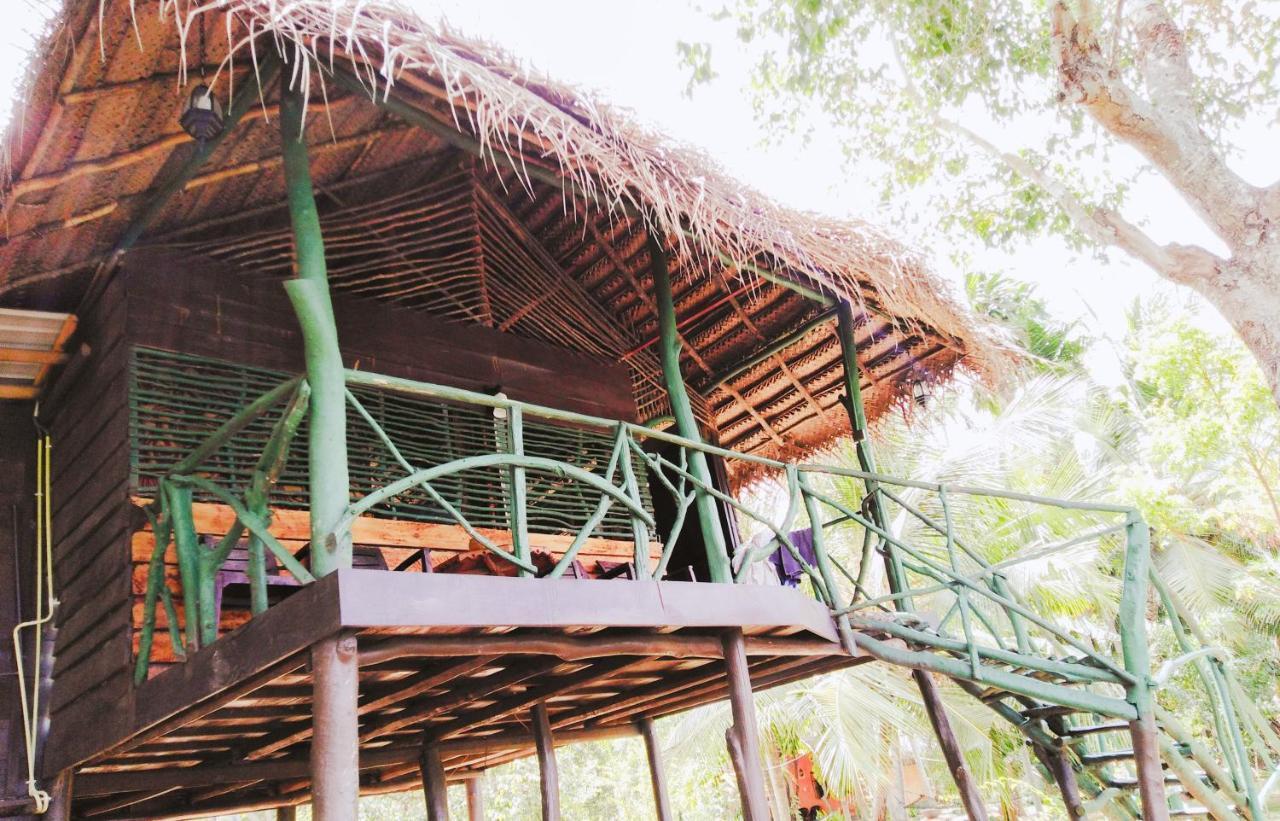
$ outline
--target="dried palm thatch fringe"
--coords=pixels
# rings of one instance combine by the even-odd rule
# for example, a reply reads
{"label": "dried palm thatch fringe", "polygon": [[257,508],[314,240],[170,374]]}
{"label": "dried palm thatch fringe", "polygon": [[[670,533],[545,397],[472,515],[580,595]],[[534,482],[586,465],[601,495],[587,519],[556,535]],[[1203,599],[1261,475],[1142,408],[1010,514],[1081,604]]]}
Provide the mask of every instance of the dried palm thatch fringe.
{"label": "dried palm thatch fringe", "polygon": [[639,214],[652,228],[666,236],[683,259],[704,263],[681,266],[686,270],[703,270],[727,257],[741,277],[761,266],[860,305],[872,298],[881,312],[956,339],[968,368],[990,377],[1002,375],[1008,354],[990,329],[979,327],[929,271],[922,257],[873,226],[783,208],[729,177],[701,152],[668,142],[591,95],[533,74],[495,47],[423,22],[414,12],[391,0],[345,2],[338,0],[212,0],[204,3],[164,0],[144,12],[131,4],[134,14],[157,12],[176,27],[185,66],[186,49],[201,15],[222,15],[229,45],[219,70],[233,71],[237,60],[248,59],[255,67],[265,48],[274,48],[294,61],[292,80],[310,98],[316,79],[325,100],[324,75],[339,68],[357,75],[371,97],[388,96],[396,84],[443,97],[460,132],[474,136],[490,163],[514,166],[532,193],[528,171],[531,162],[557,170],[565,181],[564,210],[595,208],[610,214]]}

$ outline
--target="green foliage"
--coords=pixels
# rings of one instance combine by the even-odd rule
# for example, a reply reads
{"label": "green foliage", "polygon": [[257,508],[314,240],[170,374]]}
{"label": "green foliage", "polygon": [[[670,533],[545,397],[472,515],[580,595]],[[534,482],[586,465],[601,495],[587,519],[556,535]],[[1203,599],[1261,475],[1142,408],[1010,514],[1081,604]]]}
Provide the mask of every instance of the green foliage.
{"label": "green foliage", "polygon": [[966,278],[966,294],[974,310],[991,318],[1004,325],[1016,335],[1016,342],[1027,352],[1040,370],[1057,371],[1078,369],[1081,357],[1087,346],[1085,338],[1079,334],[1078,323],[1061,323],[1051,316],[1044,301],[1035,296],[1035,287],[1029,283],[1016,280],[994,273],[971,273]]}
{"label": "green foliage", "polygon": [[[862,182],[899,210],[900,219],[977,237],[986,245],[1006,246],[1040,234],[1066,235],[1078,245],[1083,240],[1044,191],[980,149],[954,130],[939,127],[940,120],[961,122],[1049,172],[1086,204],[1117,206],[1131,181],[1113,168],[1087,175],[1081,169],[1102,167],[1118,143],[1074,107],[1061,105],[1050,41],[1049,3],[1044,0],[831,0],[728,0],[716,16],[734,27],[744,49],[753,55],[755,103],[760,119],[780,135],[793,133],[819,111],[845,135],[846,155],[866,171]],[[1210,135],[1220,139],[1250,112],[1273,110],[1280,101],[1277,65],[1280,61],[1280,15],[1275,4],[1171,2],[1167,3],[1185,33],[1196,82],[1191,90]],[[1143,89],[1132,36],[1116,29],[1118,0],[1104,0],[1084,7],[1116,73],[1132,88]],[[712,75],[709,50],[691,44],[681,48],[694,85]],[[907,197],[914,189],[927,189],[927,196]]]}

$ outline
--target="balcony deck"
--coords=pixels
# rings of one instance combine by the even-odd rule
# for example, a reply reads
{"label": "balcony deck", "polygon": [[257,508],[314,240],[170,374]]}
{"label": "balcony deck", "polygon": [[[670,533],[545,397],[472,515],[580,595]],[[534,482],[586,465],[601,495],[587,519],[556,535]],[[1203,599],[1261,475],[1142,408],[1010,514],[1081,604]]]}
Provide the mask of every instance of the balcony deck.
{"label": "balcony deck", "polygon": [[77,765],[76,816],[111,819],[185,817],[261,799],[264,807],[307,800],[307,761],[312,711],[307,648],[334,634],[354,636],[360,657],[361,788],[374,792],[408,788],[416,783],[423,730],[445,741],[446,769],[452,779],[528,753],[533,743],[521,721],[531,704],[546,699],[558,743],[632,733],[635,718],[665,715],[726,698],[724,663],[718,658],[721,628],[744,627],[754,687],[766,688],[869,660],[842,651],[829,610],[798,590],[780,587],[676,582],[530,579],[345,570],[319,580],[136,689],[129,703],[105,705],[89,726],[59,726],[49,747],[52,770]]}

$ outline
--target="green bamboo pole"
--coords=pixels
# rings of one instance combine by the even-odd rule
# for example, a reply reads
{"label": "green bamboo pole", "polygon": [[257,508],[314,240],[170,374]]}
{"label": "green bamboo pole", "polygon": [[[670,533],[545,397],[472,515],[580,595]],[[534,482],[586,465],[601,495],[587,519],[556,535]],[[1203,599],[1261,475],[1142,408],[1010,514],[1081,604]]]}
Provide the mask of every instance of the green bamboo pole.
{"label": "green bamboo pole", "polygon": [[[827,598],[832,607],[838,607],[838,593],[839,589],[825,543],[825,534],[818,500],[812,495],[804,477],[797,475],[795,480],[803,497],[807,515],[810,521],[814,550],[819,572],[827,591]],[[842,644],[851,655],[856,652],[856,644],[851,633],[848,614],[842,614],[836,617],[837,628]]]}
{"label": "green bamboo pole", "polygon": [[1127,529],[1127,543],[1124,567],[1123,590],[1119,611],[1119,628],[1125,669],[1135,678],[1129,689],[1129,699],[1141,715],[1152,714],[1154,708],[1150,683],[1150,655],[1146,630],[1147,597],[1149,574],[1149,533],[1139,514],[1135,511],[1130,514]]}
{"label": "green bamboo pole", "polygon": [[202,587],[199,571],[198,548],[192,515],[192,493],[190,487],[180,487],[166,481],[161,487],[168,497],[168,510],[178,563],[183,595],[184,625],[184,638],[188,650],[193,651],[202,646],[200,591]]}
{"label": "green bamboo pole", "polygon": [[[986,819],[986,811],[958,744],[936,684],[925,667],[915,666],[913,677],[921,694],[923,703],[967,812],[972,819]],[[837,327],[846,391],[846,405],[860,468],[868,474],[876,474],[874,457],[867,439],[867,420],[861,389],[852,309],[848,301],[840,300],[836,302]],[[867,478],[864,482],[870,501],[870,515],[885,547],[885,564],[891,592],[899,594],[909,590],[909,582],[897,552],[886,540],[888,525],[877,478]],[[980,674],[977,656],[971,649],[971,665],[968,671],[970,677],[977,678]],[[911,598],[905,597],[894,601],[899,610],[909,611],[913,609]]]}
{"label": "green bamboo pole", "polygon": [[[837,321],[837,334],[840,347],[845,387],[846,410],[850,418],[852,435],[859,466],[866,474],[876,474],[875,460],[866,436],[868,425],[861,389],[852,309],[848,302],[840,301],[836,305]],[[896,551],[890,548],[885,553],[886,568],[892,592],[903,593],[909,589],[909,583]],[[882,530],[888,530],[877,478],[865,478],[864,485],[870,501],[871,520]],[[911,599],[904,598],[896,601],[897,609],[907,611],[912,609]]]}
{"label": "green bamboo pole", "polygon": [[162,502],[160,517],[153,513],[150,507],[142,508],[152,528],[154,544],[148,567],[147,583],[138,653],[135,662],[134,685],[140,685],[147,677],[156,622],[156,613],[157,605],[161,600],[160,588],[167,583],[164,578],[164,557],[170,541],[169,517],[163,508]]}
{"label": "green bamboo pole", "polygon": [[[300,77],[289,83],[294,70],[282,72],[280,113],[283,163],[294,246],[296,278],[284,284],[302,329],[308,382],[311,389],[309,409],[309,506],[311,537],[311,569],[316,577],[352,567],[352,547],[347,513],[350,497],[347,447],[345,377],[328,284],[324,244],[312,183],[303,128],[305,104]],[[311,647],[314,730],[309,763],[315,821],[344,821],[357,817],[359,791],[357,706],[359,695],[357,640],[353,637],[332,636],[321,640]]]}
{"label": "green bamboo pole", "polygon": [[[680,348],[670,276],[661,244],[651,234],[647,239],[654,285],[660,340],[660,355],[665,384],[679,434],[685,439],[700,444],[702,439],[680,368]],[[721,528],[718,507],[707,492],[699,490],[695,502],[706,551],[711,582],[732,583],[733,577],[725,537]],[[711,472],[705,453],[699,449],[690,454],[689,470],[702,486],[712,486]]]}
{"label": "green bamboo pole", "polygon": [[299,89],[288,86],[289,71],[284,72],[280,110],[283,160],[294,245],[296,278],[284,283],[304,337],[307,378],[311,388],[309,415],[309,464],[312,572],[318,577],[351,565],[352,550],[349,530],[341,526],[350,497],[346,444],[345,378],[328,284],[325,250],[310,172],[307,148],[302,132],[305,101]]}
{"label": "green bamboo pole", "polygon": [[[512,537],[512,551],[516,557],[527,564],[531,562],[531,546],[529,537],[528,516],[527,472],[523,466],[513,462],[508,469],[508,478],[510,487],[509,502],[509,515]],[[524,440],[523,413],[517,406],[509,411],[506,418],[508,446],[507,451],[518,458],[525,455]],[[520,569],[519,575],[529,577],[536,575],[534,571]]]}
{"label": "green bamboo pole", "polygon": [[[245,504],[247,509],[269,526],[271,518],[269,505],[270,493],[286,463],[292,441],[307,411],[310,393],[310,386],[304,381],[299,384],[295,395],[275,425],[252,476],[250,485],[245,494]],[[247,574],[250,580],[252,614],[264,613],[268,606],[264,543],[257,535],[250,535]],[[225,556],[218,556],[218,566],[225,560]]]}

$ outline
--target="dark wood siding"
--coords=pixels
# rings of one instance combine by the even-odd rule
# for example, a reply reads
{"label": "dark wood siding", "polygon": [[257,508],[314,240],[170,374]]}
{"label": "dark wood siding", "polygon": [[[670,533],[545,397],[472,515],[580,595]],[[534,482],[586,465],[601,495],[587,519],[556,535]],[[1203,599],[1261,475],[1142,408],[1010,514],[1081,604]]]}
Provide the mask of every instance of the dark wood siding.
{"label": "dark wood siding", "polygon": [[[289,371],[303,370],[300,334],[280,282],[250,279],[214,263],[188,259],[167,251],[142,250],[132,253],[89,316],[80,317],[80,338],[92,350],[82,366],[68,371],[69,384],[55,386],[45,413],[54,439],[53,481],[56,581],[60,600],[52,706],[51,746],[67,743],[86,725],[125,702],[131,685],[135,598],[133,542],[143,523],[130,502],[129,357],[136,345]],[[347,365],[414,379],[485,391],[500,388],[513,398],[611,418],[636,419],[627,368],[477,326],[451,325],[417,313],[378,304],[338,300],[334,304]]]}
{"label": "dark wood siding", "polygon": [[56,593],[59,599],[53,685],[50,701],[51,745],[116,707],[127,695],[131,662],[129,596],[130,556],[128,546],[130,507],[128,496],[129,459],[128,436],[126,305],[123,284],[116,280],[105,291],[94,312],[80,318],[80,340],[91,350],[83,364],[68,374],[74,381],[54,388],[54,402],[41,412],[52,436],[52,493]]}
{"label": "dark wood siding", "polygon": [[[603,417],[637,421],[628,368],[477,325],[446,323],[423,314],[370,301],[334,299],[339,338],[348,367],[485,392],[500,387],[512,398]],[[128,296],[128,327],[134,344],[295,372],[303,370],[301,339],[291,307],[279,281],[251,279],[216,262],[184,260],[169,252],[150,251],[132,256],[124,274]]]}
{"label": "dark wood siding", "polygon": [[9,402],[0,404],[0,487],[0,604],[0,706],[0,783],[0,805],[25,798],[26,762],[17,679],[14,674],[15,658],[10,637],[15,624],[31,615],[33,526],[34,518],[33,496],[35,429],[32,423],[32,404]]}

